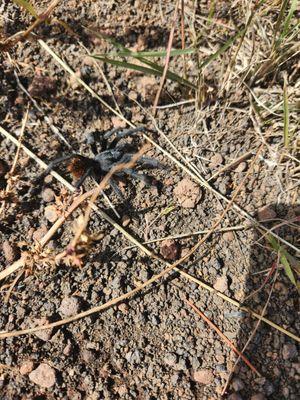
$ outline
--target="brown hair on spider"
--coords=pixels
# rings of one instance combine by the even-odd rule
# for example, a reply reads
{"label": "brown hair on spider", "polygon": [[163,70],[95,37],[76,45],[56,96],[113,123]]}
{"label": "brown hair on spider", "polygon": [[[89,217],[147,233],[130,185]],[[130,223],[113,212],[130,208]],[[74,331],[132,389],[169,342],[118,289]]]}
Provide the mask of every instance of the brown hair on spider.
{"label": "brown hair on spider", "polygon": [[79,179],[84,175],[86,171],[89,166],[87,161],[89,161],[83,157],[78,156],[71,159],[67,166],[67,169],[75,179]]}

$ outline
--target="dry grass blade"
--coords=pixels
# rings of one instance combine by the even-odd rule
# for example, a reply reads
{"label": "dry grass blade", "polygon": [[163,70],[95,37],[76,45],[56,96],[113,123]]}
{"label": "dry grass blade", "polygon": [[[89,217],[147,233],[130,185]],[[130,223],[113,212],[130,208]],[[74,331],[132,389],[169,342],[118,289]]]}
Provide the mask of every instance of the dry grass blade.
{"label": "dry grass blade", "polygon": [[8,182],[6,188],[4,192],[4,199],[1,206],[0,211],[0,215],[1,215],[5,207],[5,198],[8,194],[10,191],[12,184],[12,180],[11,182],[16,167],[21,147],[21,141],[23,137],[26,125],[28,118],[28,113],[29,109],[27,107],[22,123],[21,130],[19,138],[19,142],[14,160],[11,169],[8,174],[9,175]]}
{"label": "dry grass blade", "polygon": [[[204,230],[193,232],[184,233],[176,235],[172,235],[164,237],[154,239],[143,242],[143,244],[149,244],[163,241],[168,240],[172,240],[185,238],[193,236],[197,236],[199,235],[206,234],[211,230],[208,229]],[[243,225],[239,225],[237,226],[228,227],[220,228],[215,230],[214,233],[219,233],[236,231],[245,230],[250,227],[247,227]],[[122,250],[127,250],[127,249],[135,247],[136,246],[129,246],[125,248]]]}
{"label": "dry grass blade", "polygon": [[165,82],[169,65],[170,59],[170,54],[172,46],[174,36],[176,20],[177,20],[178,10],[179,4],[179,0],[177,0],[175,8],[173,21],[172,26],[170,33],[169,38],[167,49],[167,51],[164,68],[162,76],[160,80],[160,84],[154,101],[153,108],[154,116],[156,115],[158,102]]}
{"label": "dry grass blade", "polygon": [[8,303],[9,299],[13,289],[17,283],[18,281],[21,277],[24,271],[20,271],[17,275],[13,281],[10,285],[8,290],[4,298],[4,303]]}
{"label": "dry grass blade", "polygon": [[261,376],[259,372],[256,369],[250,362],[234,345],[219,329],[216,325],[211,322],[197,307],[188,300],[185,300],[188,305],[217,333],[228,346],[242,359],[245,363],[256,375]]}
{"label": "dry grass blade", "polygon": [[[185,21],[184,4],[184,0],[181,0],[181,11],[180,9],[181,15],[181,36],[182,50],[186,49],[185,48]],[[184,71],[184,77],[186,80],[187,75],[186,60],[186,56],[187,55],[183,54],[183,61],[184,67],[183,65]]]}
{"label": "dry grass blade", "polygon": [[289,146],[290,141],[289,128],[289,108],[288,101],[287,82],[287,78],[285,75],[284,79],[284,83],[283,94],[284,94],[283,99],[284,122],[284,145],[287,149]]}
{"label": "dry grass blade", "polygon": [[[53,0],[46,10],[41,14],[37,16],[35,21],[29,26],[26,31],[19,32],[16,34],[8,38],[3,42],[1,43],[0,41],[0,50],[8,50],[19,42],[25,39],[30,36],[34,29],[44,22],[49,18],[51,14],[54,10],[57,5],[59,4],[60,0]],[[25,2],[23,2],[23,7],[25,4]],[[35,12],[33,8],[33,10],[33,15]],[[27,8],[28,12],[30,9]]]}

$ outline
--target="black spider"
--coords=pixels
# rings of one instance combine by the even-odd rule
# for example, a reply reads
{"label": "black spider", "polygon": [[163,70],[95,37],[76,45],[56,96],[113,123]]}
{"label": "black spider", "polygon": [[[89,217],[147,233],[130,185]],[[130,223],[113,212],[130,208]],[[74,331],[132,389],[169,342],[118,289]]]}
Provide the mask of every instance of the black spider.
{"label": "black spider", "polygon": [[[98,182],[115,166],[122,163],[128,163],[136,152],[136,147],[132,144],[125,142],[119,142],[123,137],[134,135],[136,132],[146,130],[142,127],[132,129],[114,129],[105,133],[102,137],[97,137],[95,133],[89,134],[87,138],[87,142],[91,147],[94,157],[92,158],[76,154],[65,155],[52,161],[39,179],[47,175],[55,167],[62,162],[69,161],[67,169],[77,181],[74,187],[79,188],[88,176],[92,177]],[[128,176],[144,182],[148,185],[153,185],[156,183],[155,179],[147,175],[138,172],[133,168],[127,168],[116,173],[110,180],[111,188],[122,198],[121,192],[116,182],[116,179],[122,179]],[[136,164],[143,167],[150,168],[160,168],[164,167],[160,162],[152,158],[142,156],[137,160]],[[97,142],[102,141],[102,148],[100,152],[97,151]],[[115,139],[109,142],[109,139],[115,134]]]}

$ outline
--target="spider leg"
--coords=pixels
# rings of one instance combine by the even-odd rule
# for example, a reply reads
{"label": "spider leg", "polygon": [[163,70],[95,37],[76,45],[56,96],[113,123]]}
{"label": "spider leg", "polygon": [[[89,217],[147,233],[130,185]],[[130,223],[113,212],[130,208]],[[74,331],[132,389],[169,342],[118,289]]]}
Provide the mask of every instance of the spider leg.
{"label": "spider leg", "polygon": [[93,169],[91,166],[90,168],[88,168],[85,172],[75,184],[75,188],[78,189],[80,188],[88,176],[92,174],[91,173]]}
{"label": "spider leg", "polygon": [[114,134],[116,133],[116,137],[120,139],[121,138],[135,134],[137,132],[146,130],[145,129],[145,127],[135,127],[137,128],[125,129],[115,128],[109,131],[104,134],[104,138],[108,139],[109,138]]}
{"label": "spider leg", "polygon": [[105,139],[109,139],[113,134],[117,134],[116,135],[115,139],[111,142],[108,148],[111,149],[116,147],[120,139],[121,139],[127,136],[131,136],[135,134],[137,132],[141,131],[141,132],[145,130],[145,128],[143,127],[138,127],[136,128],[128,129],[124,129],[120,130],[119,128],[115,128],[105,133],[104,136]]}
{"label": "spider leg", "polygon": [[111,187],[118,197],[122,199],[123,201],[124,199],[124,197],[116,182],[112,177],[109,181],[109,182],[111,186]]}
{"label": "spider leg", "polygon": [[32,186],[29,190],[28,193],[29,196],[35,195],[39,190],[38,186],[43,178],[49,174],[53,169],[55,167],[61,163],[70,159],[76,156],[76,154],[72,154],[70,155],[66,155],[55,159],[51,161],[45,171],[43,172],[33,181]]}
{"label": "spider leg", "polygon": [[87,144],[90,145],[93,155],[96,156],[97,154],[97,147],[96,145],[97,139],[95,135],[95,132],[92,132],[87,135],[86,140]]}
{"label": "spider leg", "polygon": [[[136,164],[142,166],[146,168],[152,168],[167,169],[168,167],[161,163],[157,160],[153,158],[144,156],[141,156],[136,162]],[[122,156],[122,158],[118,161],[118,165],[120,163],[126,163],[130,162],[130,161],[135,154],[133,153],[127,153]]]}
{"label": "spider leg", "polygon": [[127,174],[133,178],[137,180],[139,180],[143,182],[147,185],[150,186],[154,186],[153,181],[154,183],[154,179],[144,174],[137,173],[137,172],[130,168],[128,169],[124,169],[123,172]]}
{"label": "spider leg", "polygon": [[144,156],[139,159],[138,158],[137,164],[143,166],[147,168],[152,168],[167,169],[168,167],[161,163],[157,160],[153,158],[149,157],[144,157]]}
{"label": "spider leg", "polygon": [[70,159],[77,156],[76,154],[72,154],[70,155],[66,155],[59,158],[54,159],[54,160],[49,163],[47,168],[41,175],[41,177],[43,177],[49,174],[53,169],[55,167],[61,163]]}

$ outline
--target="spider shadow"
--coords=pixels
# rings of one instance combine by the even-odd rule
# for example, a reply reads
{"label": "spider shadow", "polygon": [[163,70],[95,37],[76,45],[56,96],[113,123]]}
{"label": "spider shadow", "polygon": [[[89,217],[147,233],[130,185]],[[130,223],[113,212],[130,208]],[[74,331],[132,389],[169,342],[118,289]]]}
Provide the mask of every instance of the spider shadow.
{"label": "spider shadow", "polygon": [[[262,399],[297,399],[296,393],[300,393],[300,386],[297,382],[296,376],[291,374],[292,363],[297,361],[296,341],[275,329],[266,323],[261,322],[244,354],[261,375],[261,378],[255,375],[244,362],[240,360],[235,369],[228,392],[229,395],[237,392],[243,399],[247,399],[257,394],[263,394]],[[244,287],[244,299],[241,303],[261,315],[271,291],[272,293],[264,315],[268,319],[280,326],[297,335],[299,331],[299,323],[295,316],[299,299],[297,290],[287,276],[277,252],[268,240],[268,236],[254,230],[253,235],[253,243],[250,250],[249,266]],[[300,207],[295,207],[280,203],[265,207],[257,217],[266,228],[273,229],[276,234],[296,247],[299,235],[300,223]],[[240,327],[236,342],[237,347],[241,352],[257,324],[258,320],[238,311],[239,316],[236,318],[241,318]],[[297,260],[295,251],[286,245],[279,243],[293,258],[293,263],[290,259],[290,265],[295,266]]]}

